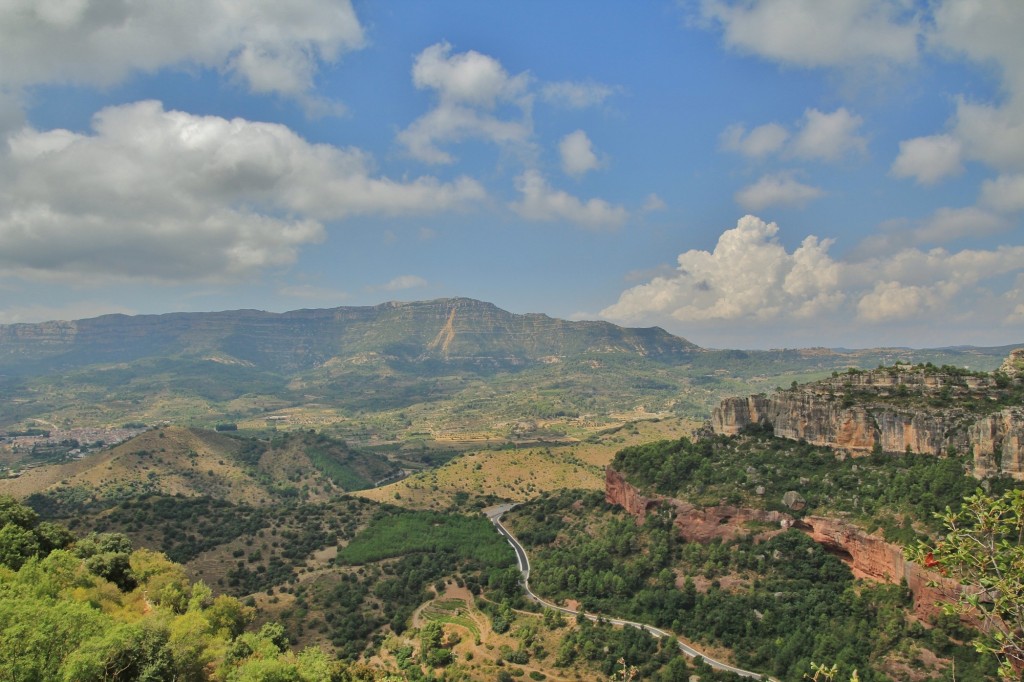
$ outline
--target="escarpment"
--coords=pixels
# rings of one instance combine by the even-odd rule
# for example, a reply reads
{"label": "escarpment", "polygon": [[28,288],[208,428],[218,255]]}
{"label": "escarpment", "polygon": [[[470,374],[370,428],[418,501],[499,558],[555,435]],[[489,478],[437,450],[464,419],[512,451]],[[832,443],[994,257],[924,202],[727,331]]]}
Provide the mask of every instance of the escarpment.
{"label": "escarpment", "polygon": [[974,462],[973,474],[980,478],[1002,474],[1024,481],[1024,374],[1015,371],[1024,356],[1024,348],[1013,352],[999,372],[989,375],[970,373],[949,368],[899,366],[864,372],[852,370],[825,380],[765,395],[726,399],[713,411],[711,426],[716,434],[734,435],[751,426],[770,426],[776,436],[861,454],[875,450],[939,455],[951,451],[971,453]]}
{"label": "escarpment", "polygon": [[904,558],[902,548],[843,520],[819,516],[809,516],[799,519],[781,512],[727,505],[699,507],[682,500],[659,496],[648,496],[627,481],[622,474],[609,466],[606,470],[605,501],[621,507],[641,523],[648,513],[661,509],[672,510],[676,531],[688,542],[707,542],[717,539],[726,540],[751,533],[751,525],[774,526],[781,530],[791,527],[802,531],[849,566],[855,577],[897,585],[905,580],[913,599],[913,607],[916,615],[926,620],[942,612],[937,603],[947,601],[961,589],[957,583]]}

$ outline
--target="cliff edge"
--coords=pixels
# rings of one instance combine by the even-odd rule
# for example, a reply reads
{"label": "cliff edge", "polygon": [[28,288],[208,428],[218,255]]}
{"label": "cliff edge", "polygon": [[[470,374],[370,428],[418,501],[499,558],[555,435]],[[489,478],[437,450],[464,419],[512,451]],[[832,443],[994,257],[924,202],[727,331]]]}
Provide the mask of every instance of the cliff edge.
{"label": "cliff edge", "polygon": [[1024,348],[1013,351],[997,373],[973,373],[948,367],[898,365],[869,371],[851,370],[828,379],[767,394],[724,399],[712,412],[711,427],[716,434],[734,435],[750,425],[772,426],[775,436],[862,454],[875,450],[939,455],[950,451],[969,452],[973,458],[973,476],[980,478],[1003,475],[1024,481]]}

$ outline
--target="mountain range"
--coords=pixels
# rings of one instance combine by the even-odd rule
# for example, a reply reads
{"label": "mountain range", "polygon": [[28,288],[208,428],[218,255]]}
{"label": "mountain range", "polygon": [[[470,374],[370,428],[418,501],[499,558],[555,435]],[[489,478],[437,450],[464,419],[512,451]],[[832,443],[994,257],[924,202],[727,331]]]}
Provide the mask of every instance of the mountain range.
{"label": "mountain range", "polygon": [[259,422],[269,413],[317,411],[320,426],[333,425],[337,436],[357,440],[399,440],[423,432],[486,432],[505,438],[512,423],[525,419],[606,418],[617,413],[670,414],[703,419],[723,396],[764,391],[852,367],[872,367],[897,361],[948,363],[984,370],[994,369],[1013,346],[989,348],[829,350],[819,349],[752,351],[706,349],[659,328],[626,328],[599,321],[566,321],[539,314],[514,314],[468,297],[428,301],[273,313],[255,310],[127,316],[109,315],[77,321],[0,325],[0,388],[8,398],[0,404],[0,429],[23,429],[38,421],[55,426],[107,426],[130,422],[156,423],[166,421],[207,428],[222,421]]}

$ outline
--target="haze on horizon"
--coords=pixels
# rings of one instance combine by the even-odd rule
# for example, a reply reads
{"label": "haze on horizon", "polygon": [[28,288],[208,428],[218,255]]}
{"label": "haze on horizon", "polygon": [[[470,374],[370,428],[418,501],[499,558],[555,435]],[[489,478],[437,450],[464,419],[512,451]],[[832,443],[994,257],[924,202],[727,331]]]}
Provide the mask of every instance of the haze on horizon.
{"label": "haze on horizon", "polygon": [[0,9],[0,323],[82,318],[110,312],[138,313],[253,308],[276,311],[462,296],[488,301],[513,312],[664,328],[705,347],[1005,345],[1024,340],[1024,4],[1013,0],[841,0],[703,0],[639,3],[418,3],[279,0],[234,7],[221,0],[13,2]]}

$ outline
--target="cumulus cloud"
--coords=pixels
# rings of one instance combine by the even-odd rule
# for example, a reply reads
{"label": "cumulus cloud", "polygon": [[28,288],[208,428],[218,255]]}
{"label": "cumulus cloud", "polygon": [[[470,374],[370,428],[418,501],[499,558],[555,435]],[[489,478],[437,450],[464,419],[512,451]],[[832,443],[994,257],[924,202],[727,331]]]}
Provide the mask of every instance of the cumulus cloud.
{"label": "cumulus cloud", "polygon": [[761,158],[780,151],[789,136],[789,132],[781,125],[774,123],[770,123],[756,127],[748,132],[743,125],[737,124],[729,126],[722,134],[720,138],[722,147],[727,150],[737,152],[745,156],[753,158]]}
{"label": "cumulus cloud", "polygon": [[578,82],[564,81],[544,84],[540,90],[541,96],[544,101],[555,106],[573,109],[581,109],[598,105],[617,92],[616,88],[604,84],[592,82]]}
{"label": "cumulus cloud", "polygon": [[590,171],[600,168],[604,165],[593,149],[592,142],[584,131],[577,130],[563,137],[559,143],[559,149],[563,171],[570,176],[579,177]]}
{"label": "cumulus cloud", "polygon": [[[475,51],[452,54],[452,46],[445,42],[429,46],[416,57],[412,72],[416,88],[434,91],[439,99],[436,106],[398,134],[398,139],[413,157],[431,164],[446,164],[455,161],[452,156],[440,148],[440,144],[474,138],[485,139],[501,145],[525,142],[533,132],[529,112],[532,98],[528,93],[529,77],[526,73],[511,77],[496,59]],[[496,113],[501,105],[513,105],[519,112],[517,119],[503,118]]]}
{"label": "cumulus cloud", "polygon": [[835,161],[851,152],[862,153],[866,151],[866,139],[856,134],[863,122],[862,118],[841,107],[831,114],[822,112],[816,109],[805,110],[803,125],[792,143],[791,151],[792,155],[799,158]]}
{"label": "cumulus cloud", "polygon": [[238,3],[221,0],[203,0],[110,2],[103,0],[47,1],[16,0],[0,4],[0,84],[15,88],[38,83],[70,83],[92,85],[113,85],[135,72],[150,72],[167,67],[195,65],[220,70],[237,78],[254,91],[301,95],[309,92],[320,63],[336,61],[343,52],[358,49],[365,45],[362,29],[349,0],[285,0]]}
{"label": "cumulus cloud", "polygon": [[976,62],[997,64],[1007,91],[1015,100],[1024,97],[1024,47],[1020,39],[1020,26],[1024,24],[1024,5],[1016,0],[987,0],[982,5],[973,0],[947,0],[936,4],[934,11],[934,28],[928,35],[929,44],[933,47],[961,54]]}
{"label": "cumulus cloud", "polygon": [[142,278],[171,281],[233,279],[269,267],[291,265],[302,246],[325,238],[322,222],[357,215],[400,215],[458,208],[485,196],[481,185],[464,177],[448,184],[428,176],[401,182],[373,175],[370,160],[362,151],[308,143],[283,125],[168,111],[157,101],[104,108],[93,117],[92,134],[25,128],[8,138],[9,155],[0,162],[0,265],[35,274],[73,278],[81,274]]}
{"label": "cumulus cloud", "polygon": [[[778,226],[750,215],[741,218],[735,227],[722,233],[713,251],[692,250],[679,255],[676,271],[625,290],[614,304],[601,311],[601,317],[624,323],[648,323],[664,320],[688,322],[754,321],[782,324],[789,320],[840,321],[853,317],[869,325],[892,319],[920,318],[942,309],[944,315],[972,315],[979,297],[990,296],[985,284],[996,278],[1024,271],[1024,246],[953,252],[942,249],[923,250],[908,248],[855,263],[836,260],[828,252],[833,242],[808,235],[791,253],[778,241]],[[1003,300],[1001,316],[1010,314],[1017,301]]]}
{"label": "cumulus cloud", "polygon": [[601,311],[601,316],[615,320],[631,321],[644,318],[648,313],[658,313],[681,321],[747,318],[765,320],[782,315],[807,314],[823,305],[830,305],[842,299],[843,295],[838,286],[838,268],[826,253],[832,241],[808,237],[794,253],[787,253],[777,239],[778,226],[750,215],[740,219],[735,227],[722,233],[713,251],[692,250],[679,255],[677,271],[671,276],[655,277],[651,282],[634,287],[624,292],[617,303]]}
{"label": "cumulus cloud", "polygon": [[443,102],[477,105],[491,110],[500,100],[510,100],[524,94],[529,81],[528,75],[522,74],[513,77],[508,74],[498,61],[491,57],[472,50],[453,55],[450,43],[442,42],[426,48],[416,58],[412,72],[414,85],[420,89],[434,89]]}
{"label": "cumulus cloud", "polygon": [[800,182],[794,178],[792,173],[786,172],[780,172],[763,176],[755,183],[737,192],[734,198],[741,206],[748,210],[759,210],[774,205],[796,206],[800,207],[825,193],[820,189]]}
{"label": "cumulus cloud", "polygon": [[736,152],[748,157],[758,159],[777,153],[790,158],[835,162],[851,152],[864,153],[866,149],[866,139],[856,133],[863,123],[863,119],[842,107],[831,113],[826,113],[813,108],[807,109],[792,135],[784,126],[776,123],[769,123],[754,128],[748,132],[742,124],[728,126],[719,138],[723,149]]}
{"label": "cumulus cloud", "polygon": [[593,198],[584,202],[564,191],[551,188],[541,173],[535,170],[528,170],[516,179],[516,188],[522,195],[522,199],[510,205],[519,216],[532,221],[552,221],[563,220],[591,228],[619,228],[628,220],[628,211],[621,206],[611,204],[601,199]]}
{"label": "cumulus cloud", "polygon": [[898,0],[836,0],[827,3],[816,0],[766,0],[754,3],[743,0],[702,0],[700,7],[702,19],[722,28],[726,45],[736,50],[803,67],[845,67],[868,60],[883,63],[909,63],[917,58],[918,17],[906,11],[906,3]]}
{"label": "cumulus cloud", "polygon": [[851,257],[861,260],[894,252],[908,247],[939,246],[967,237],[976,237],[1000,233],[1010,226],[1004,217],[985,209],[974,207],[951,208],[945,207],[937,209],[932,215],[918,221],[893,221],[878,233],[867,237],[851,252]]}
{"label": "cumulus cloud", "polygon": [[971,103],[962,98],[958,99],[953,134],[961,141],[965,156],[1001,170],[1024,169],[1024,93],[1020,93],[1022,98],[1019,106],[1008,105],[998,106]]}
{"label": "cumulus cloud", "polygon": [[961,160],[977,161],[1002,172],[1019,172],[1024,169],[1024,45],[1019,37],[1019,28],[1024,22],[1024,4],[1013,0],[993,0],[980,5],[972,0],[946,0],[935,4],[932,25],[926,36],[929,47],[951,56],[962,57],[987,67],[993,66],[1001,81],[1005,97],[998,103],[972,101],[963,96],[956,98],[956,109],[947,132],[929,137],[912,139],[901,144],[900,154],[893,167],[894,176],[913,177],[925,185],[959,171]]}
{"label": "cumulus cloud", "polygon": [[899,143],[900,151],[890,170],[893,176],[903,178],[914,178],[920,184],[929,185],[964,171],[961,163],[962,146],[960,141],[949,135],[935,135],[906,140]]}
{"label": "cumulus cloud", "polygon": [[981,190],[981,203],[997,211],[1008,213],[1024,211],[1024,174],[1015,174],[1001,175],[993,179],[983,182]]}

